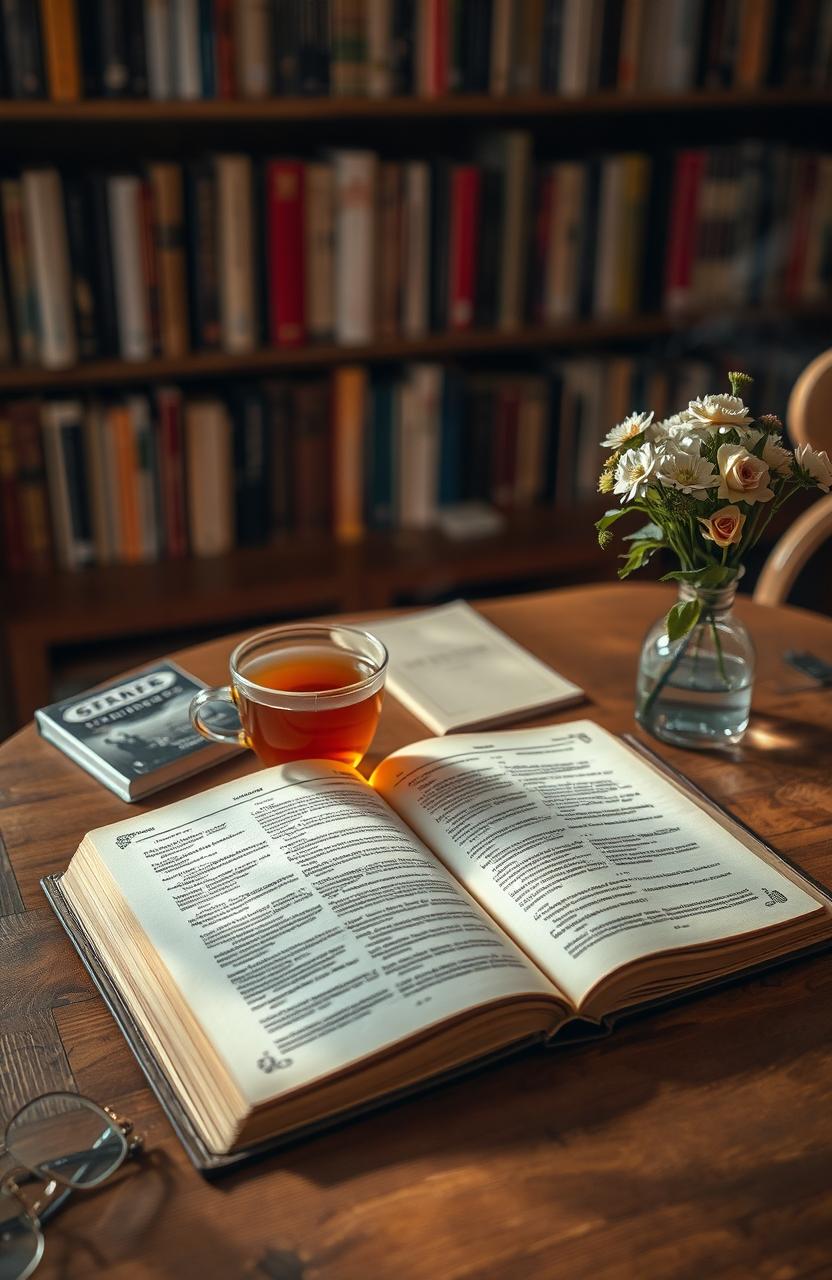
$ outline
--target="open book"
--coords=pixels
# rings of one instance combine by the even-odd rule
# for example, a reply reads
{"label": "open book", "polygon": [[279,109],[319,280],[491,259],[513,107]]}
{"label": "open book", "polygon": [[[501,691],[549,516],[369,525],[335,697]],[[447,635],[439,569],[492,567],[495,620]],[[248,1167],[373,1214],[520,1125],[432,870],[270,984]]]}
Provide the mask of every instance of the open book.
{"label": "open book", "polygon": [[515,1045],[549,1040],[574,1020],[597,1021],[832,940],[832,913],[827,896],[733,821],[591,721],[428,740],[398,750],[380,764],[369,783],[354,770],[333,762],[303,762],[263,770],[169,806],[88,833],[56,887],[211,1160],[320,1122]]}

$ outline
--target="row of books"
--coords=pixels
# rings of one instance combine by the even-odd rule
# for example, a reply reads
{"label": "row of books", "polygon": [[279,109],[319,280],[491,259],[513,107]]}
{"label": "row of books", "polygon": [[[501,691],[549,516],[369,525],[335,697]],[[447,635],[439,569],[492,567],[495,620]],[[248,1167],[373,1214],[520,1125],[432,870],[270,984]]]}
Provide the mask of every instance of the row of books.
{"label": "row of books", "polygon": [[248,155],[224,154],[186,164],[152,162],[140,173],[66,175],[45,167],[0,180],[4,270],[0,274],[0,363],[65,368],[81,360],[112,356],[135,362],[219,349],[241,355],[268,343],[282,348],[329,340],[345,345],[477,328],[513,330],[527,321],[552,325],[576,317],[624,317],[640,313],[825,301],[832,286],[832,156],[754,142],[657,154],[626,153],[535,164],[527,131],[489,132],[474,143],[472,160],[386,161],[369,151],[338,150],[319,160],[275,159],[256,164]]}
{"label": "row of books", "polygon": [[681,91],[697,88],[779,86],[826,87],[832,67],[832,5],[826,0],[612,0],[39,0],[2,0],[3,92],[14,98],[46,98],[65,103],[88,97],[171,99],[259,99],[275,95],[389,96],[402,93],[434,97],[456,92],[504,94],[545,92],[579,96],[599,89]]}
{"label": "row of books", "polygon": [[[361,538],[367,529],[425,529],[438,525],[452,536],[463,536],[482,526],[482,510],[497,515],[543,506],[565,508],[594,497],[602,456],[599,442],[606,430],[633,410],[649,405],[660,419],[708,389],[726,385],[726,364],[616,356],[548,362],[538,373],[472,373],[427,363],[371,375],[365,367],[347,366],[326,377],[239,384],[219,395],[167,387],[105,399],[13,400],[0,408],[0,508],[5,568],[11,572],[102,563],[151,561],[164,557],[223,554],[236,545],[258,545],[289,536],[330,535],[347,543]],[[757,354],[763,369],[754,397],[769,410],[783,404],[806,352],[788,361],[781,351],[776,360]]]}

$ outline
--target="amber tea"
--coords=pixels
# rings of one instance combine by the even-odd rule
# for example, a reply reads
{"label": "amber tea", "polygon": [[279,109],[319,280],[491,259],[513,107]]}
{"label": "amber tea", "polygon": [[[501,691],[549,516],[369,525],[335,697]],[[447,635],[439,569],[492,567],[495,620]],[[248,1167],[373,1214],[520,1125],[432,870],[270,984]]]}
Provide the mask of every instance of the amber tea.
{"label": "amber tea", "polygon": [[[251,747],[265,765],[274,765],[300,759],[334,759],[356,766],[370,746],[380,715],[387,661],[385,647],[369,634],[356,629],[323,625],[288,626],[247,639],[231,654],[231,684],[225,688],[202,691],[192,702],[191,715],[193,724],[205,737]],[[236,734],[213,730],[200,719],[200,708],[213,698],[234,701],[240,717],[241,730]]]}

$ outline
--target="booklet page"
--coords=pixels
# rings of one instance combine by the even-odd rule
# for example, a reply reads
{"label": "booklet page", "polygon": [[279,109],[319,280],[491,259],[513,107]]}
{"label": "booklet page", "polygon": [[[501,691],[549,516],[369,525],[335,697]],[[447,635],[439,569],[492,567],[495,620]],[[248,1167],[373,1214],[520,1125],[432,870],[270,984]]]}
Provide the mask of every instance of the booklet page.
{"label": "booklet page", "polygon": [[288,765],[251,775],[179,803],[90,833],[102,858],[149,939],[251,1104],[315,1079],[464,1009],[525,992],[552,994],[548,983],[362,778],[344,765],[317,762]]}
{"label": "booklet page", "polygon": [[818,911],[817,902],[750,852],[728,832],[610,734],[588,720],[564,725],[426,741],[398,750],[378,767],[371,781],[458,878],[577,1006],[598,980],[628,962],[668,949],[712,942]]}

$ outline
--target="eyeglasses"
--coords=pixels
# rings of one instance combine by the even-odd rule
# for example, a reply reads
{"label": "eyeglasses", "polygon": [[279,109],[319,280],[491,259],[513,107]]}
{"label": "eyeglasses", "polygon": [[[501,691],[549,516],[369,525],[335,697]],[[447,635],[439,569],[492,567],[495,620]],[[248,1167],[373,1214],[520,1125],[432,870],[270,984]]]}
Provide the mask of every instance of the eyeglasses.
{"label": "eyeglasses", "polygon": [[[0,1182],[0,1280],[26,1280],[38,1266],[44,1251],[42,1224],[60,1208],[74,1189],[92,1189],[113,1175],[125,1159],[140,1150],[143,1141],[132,1133],[132,1123],[85,1097],[67,1092],[48,1093],[25,1105],[8,1123],[0,1156],[8,1155],[20,1166],[5,1174]],[[41,1182],[34,1196],[29,1182]]]}

